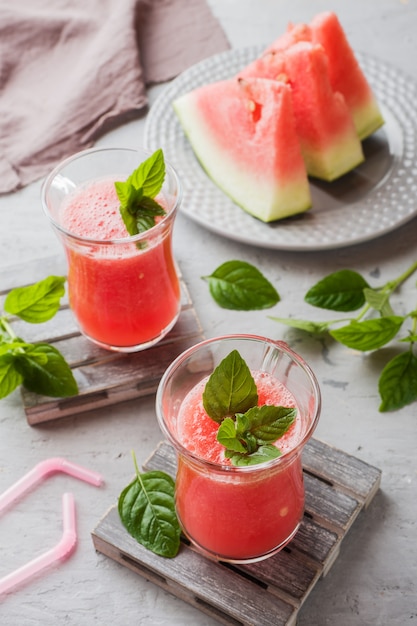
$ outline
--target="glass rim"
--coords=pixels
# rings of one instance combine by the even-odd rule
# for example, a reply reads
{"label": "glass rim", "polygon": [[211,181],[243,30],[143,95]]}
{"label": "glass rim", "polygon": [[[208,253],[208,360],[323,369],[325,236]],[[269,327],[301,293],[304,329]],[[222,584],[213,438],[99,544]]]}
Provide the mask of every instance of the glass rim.
{"label": "glass rim", "polygon": [[56,230],[72,240],[96,246],[105,245],[117,245],[135,243],[140,242],[147,239],[153,235],[171,220],[175,214],[182,200],[183,189],[179,177],[174,167],[164,158],[166,174],[168,170],[173,177],[178,191],[175,199],[175,203],[166,215],[156,224],[151,228],[142,233],[123,237],[100,239],[78,235],[67,229],[54,219],[49,210],[46,198],[47,191],[51,186],[52,182],[59,174],[62,169],[76,160],[93,153],[106,152],[143,153],[150,156],[153,152],[145,148],[141,149],[124,147],[92,147],[75,153],[60,161],[47,175],[44,179],[41,185],[41,203],[43,211],[47,218]]}
{"label": "glass rim", "polygon": [[[274,340],[268,337],[254,334],[238,333],[234,334],[228,334],[206,339],[190,347],[175,358],[165,371],[158,385],[156,393],[156,410],[158,423],[163,433],[178,452],[196,464],[207,467],[219,473],[239,474],[248,473],[259,473],[284,464],[301,451],[312,435],[318,423],[321,411],[322,397],[318,381],[313,371],[306,361],[283,341],[279,340]],[[162,408],[162,396],[165,383],[175,369],[191,355],[207,345],[218,343],[225,340],[243,340],[254,341],[270,345],[283,351],[296,363],[301,367],[310,381],[315,401],[315,411],[310,423],[304,434],[297,444],[289,451],[282,453],[279,457],[257,464],[245,466],[237,466],[219,463],[205,459],[190,451],[173,436],[164,419]]]}

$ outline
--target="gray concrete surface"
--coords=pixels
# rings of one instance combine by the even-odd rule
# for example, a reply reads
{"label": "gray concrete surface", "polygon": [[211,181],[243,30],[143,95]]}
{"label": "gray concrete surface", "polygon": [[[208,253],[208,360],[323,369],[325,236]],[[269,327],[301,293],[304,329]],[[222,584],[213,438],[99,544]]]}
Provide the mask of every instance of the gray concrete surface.
{"label": "gray concrete surface", "polygon": [[[275,284],[283,299],[274,311],[274,315],[307,317],[314,313],[303,301],[304,292],[327,272],[347,267],[362,272],[370,281],[382,283],[397,276],[417,258],[417,219],[382,238],[348,248],[323,252],[282,252],[238,244],[201,228],[179,214],[175,236],[176,255],[207,337],[234,331],[259,333],[286,340],[310,362],[318,377],[323,393],[323,412],[316,436],[382,469],[382,486],[366,513],[358,519],[342,546],[341,554],[325,579],[321,580],[300,611],[298,626],[403,626],[417,622],[417,496],[417,403],[394,413],[378,413],[377,377],[386,355],[369,356],[298,334],[272,321],[266,312],[236,313],[217,308],[201,278],[228,259],[244,259],[256,265]],[[40,461],[51,456],[63,456],[103,473],[106,485],[99,490],[59,474],[19,501],[7,515],[0,516],[0,578],[54,544],[61,535],[61,492],[72,491],[76,497],[79,532],[78,549],[71,559],[41,576],[0,602],[0,623],[6,626],[94,626],[184,626],[215,626],[216,621],[94,551],[89,533],[133,475],[131,451],[134,447],[139,463],[145,460],[161,437],[155,418],[153,397],[33,429],[27,424],[18,391],[0,402],[0,493]],[[233,47],[269,43],[284,29],[288,21],[308,20],[317,12],[330,8],[338,13],[354,48],[385,60],[417,81],[417,1],[407,0],[319,0],[210,0],[211,7],[222,23]],[[0,269],[60,252],[59,244],[46,224],[40,206],[38,182],[17,193],[0,197]],[[110,133],[99,142],[103,145],[141,145],[145,119],[138,119]],[[393,300],[404,313],[417,305],[416,278],[412,278]],[[156,98],[163,86],[151,89],[151,100]]]}

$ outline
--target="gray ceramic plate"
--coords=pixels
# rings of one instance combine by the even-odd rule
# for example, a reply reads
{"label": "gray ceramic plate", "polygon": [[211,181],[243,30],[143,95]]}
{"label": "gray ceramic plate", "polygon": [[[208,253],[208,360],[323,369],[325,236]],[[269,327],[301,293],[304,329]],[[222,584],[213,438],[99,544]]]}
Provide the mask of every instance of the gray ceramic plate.
{"label": "gray ceramic plate", "polygon": [[152,150],[162,147],[166,158],[176,169],[183,182],[184,194],[181,212],[207,229],[234,240],[266,248],[300,251],[338,248],[370,240],[387,233],[412,219],[417,213],[417,132],[415,110],[417,87],[413,80],[381,61],[359,53],[357,57],[378,99],[386,124],[363,144],[366,159],[362,165],[333,183],[311,181],[312,209],[306,213],[270,224],[266,224],[249,215],[230,200],[207,176],[194,155],[193,151],[180,126],[171,104],[176,97],[203,84],[231,77],[262,52],[262,48],[245,48],[232,50],[209,58],[188,69],[165,88],[150,109],[145,129],[145,145]]}

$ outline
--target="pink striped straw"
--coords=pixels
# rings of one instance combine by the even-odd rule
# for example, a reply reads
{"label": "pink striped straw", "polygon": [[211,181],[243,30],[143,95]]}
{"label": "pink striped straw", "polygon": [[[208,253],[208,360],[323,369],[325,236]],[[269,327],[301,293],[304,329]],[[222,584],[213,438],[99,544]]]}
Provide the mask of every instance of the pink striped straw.
{"label": "pink striped straw", "polygon": [[[0,579],[0,595],[8,592],[14,587],[22,583],[30,577],[58,560],[66,559],[74,551],[77,541],[74,499],[72,493],[64,493],[62,498],[63,518],[63,536],[56,546]],[[40,480],[45,478],[57,472],[63,472],[71,476],[96,486],[100,486],[103,482],[102,475],[59,457],[55,457],[42,461],[4,492],[0,497],[0,513]]]}
{"label": "pink striped straw", "polygon": [[15,483],[0,496],[0,512],[11,504],[23,494],[31,487],[43,479],[54,473],[62,472],[96,486],[100,486],[103,482],[102,476],[96,472],[85,468],[60,457],[56,457],[47,459],[39,463],[31,470]]}
{"label": "pink striped straw", "polygon": [[0,579],[0,594],[6,594],[14,587],[21,584],[29,578],[58,560],[63,560],[71,555],[76,546],[77,540],[75,516],[75,505],[72,493],[65,493],[62,498],[63,514],[63,534],[61,539],[56,546]]}

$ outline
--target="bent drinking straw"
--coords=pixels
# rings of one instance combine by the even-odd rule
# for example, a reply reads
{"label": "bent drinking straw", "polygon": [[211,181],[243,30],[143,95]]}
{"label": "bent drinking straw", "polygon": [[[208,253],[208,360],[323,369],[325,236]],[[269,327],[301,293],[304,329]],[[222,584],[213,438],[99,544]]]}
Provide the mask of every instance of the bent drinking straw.
{"label": "bent drinking straw", "polygon": [[[6,593],[13,587],[20,584],[31,576],[58,560],[66,559],[73,551],[77,541],[75,515],[75,505],[73,495],[69,493],[64,493],[62,501],[63,513],[63,535],[58,544],[54,547],[13,572],[0,579],[0,594]],[[30,488],[42,479],[56,472],[62,472],[96,486],[100,486],[103,482],[102,476],[96,472],[85,468],[60,457],[46,459],[39,463],[0,496],[0,512],[16,500]]]}
{"label": "bent drinking straw", "polygon": [[0,579],[0,594],[4,594],[8,592],[17,585],[21,584],[30,577],[37,573],[41,570],[55,562],[67,558],[72,553],[75,548],[77,540],[75,516],[75,505],[72,493],[64,493],[62,498],[63,516],[63,534],[61,539],[56,546],[11,573]]}
{"label": "bent drinking straw", "polygon": [[62,472],[96,486],[100,486],[103,482],[102,476],[96,472],[85,468],[60,457],[56,457],[47,459],[39,463],[0,496],[0,512],[17,499],[36,483],[54,473],[58,472]]}

